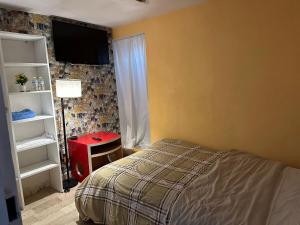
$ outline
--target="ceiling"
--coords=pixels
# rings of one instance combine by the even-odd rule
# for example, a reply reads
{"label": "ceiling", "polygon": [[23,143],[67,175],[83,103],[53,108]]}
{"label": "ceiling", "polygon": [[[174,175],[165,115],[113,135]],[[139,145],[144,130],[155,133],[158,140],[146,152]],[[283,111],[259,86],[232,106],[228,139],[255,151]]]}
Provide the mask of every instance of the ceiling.
{"label": "ceiling", "polygon": [[0,0],[0,7],[19,10],[47,15],[52,15],[69,18],[73,19],[112,27],[121,25],[142,19],[158,15],[196,4],[206,1],[204,0],[147,0],[147,3],[142,3],[135,0]]}

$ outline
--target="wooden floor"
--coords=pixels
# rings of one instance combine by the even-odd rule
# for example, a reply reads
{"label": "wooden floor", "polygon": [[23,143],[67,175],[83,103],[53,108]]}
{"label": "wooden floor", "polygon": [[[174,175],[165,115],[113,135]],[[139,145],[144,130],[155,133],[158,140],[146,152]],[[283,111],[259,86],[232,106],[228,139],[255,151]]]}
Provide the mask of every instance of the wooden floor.
{"label": "wooden floor", "polygon": [[80,222],[79,220],[78,213],[75,206],[74,200],[74,196],[76,188],[74,188],[68,193],[58,193],[51,189],[46,189],[29,198],[26,199],[26,204],[25,208],[22,212],[23,225],[94,225],[90,222],[88,223]]}

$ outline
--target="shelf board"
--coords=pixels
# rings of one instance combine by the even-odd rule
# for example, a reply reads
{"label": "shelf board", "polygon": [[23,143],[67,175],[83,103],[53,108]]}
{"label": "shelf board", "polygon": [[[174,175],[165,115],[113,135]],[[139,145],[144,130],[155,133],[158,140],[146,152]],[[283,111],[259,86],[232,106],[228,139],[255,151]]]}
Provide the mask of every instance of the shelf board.
{"label": "shelf board", "polygon": [[108,155],[122,148],[120,147],[122,146],[118,146],[118,147],[112,149],[108,151],[101,152],[96,154],[92,154],[91,157],[93,158],[105,155]]}
{"label": "shelf board", "polygon": [[51,91],[49,90],[45,90],[43,91],[36,91],[22,92],[11,92],[10,91],[9,96],[15,96],[19,95],[18,96],[30,94],[36,94],[47,93],[51,93]]}
{"label": "shelf board", "polygon": [[4,67],[39,67],[46,66],[49,64],[45,63],[4,63]]}
{"label": "shelf board", "polygon": [[41,40],[45,38],[43,36],[27,34],[16,33],[8,32],[1,31],[0,34],[1,39],[8,40],[13,40],[28,41],[32,41]]}
{"label": "shelf board", "polygon": [[48,160],[43,162],[38,163],[22,168],[20,168],[20,175],[21,179],[27,178],[40,173],[43,172],[50,170],[59,166],[60,165],[50,160]]}
{"label": "shelf board", "polygon": [[56,143],[56,140],[49,138],[48,138],[44,136],[39,136],[41,137],[36,137],[31,139],[27,139],[23,141],[17,142],[16,143],[16,151],[19,152],[20,152],[32,149],[39,147],[44,146],[51,144]]}
{"label": "shelf board", "polygon": [[15,124],[20,124],[30,122],[36,121],[49,119],[54,118],[54,116],[48,115],[38,115],[32,118],[19,120],[13,121],[12,120],[12,124],[17,125]]}

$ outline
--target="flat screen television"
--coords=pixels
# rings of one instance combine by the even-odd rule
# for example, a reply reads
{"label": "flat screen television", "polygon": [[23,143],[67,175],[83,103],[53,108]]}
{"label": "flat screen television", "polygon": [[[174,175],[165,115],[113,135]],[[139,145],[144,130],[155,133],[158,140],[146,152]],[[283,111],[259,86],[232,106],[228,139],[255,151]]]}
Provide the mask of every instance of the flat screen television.
{"label": "flat screen television", "polygon": [[74,64],[78,64],[99,65],[109,64],[108,38],[106,30],[95,29],[87,27],[64,22],[56,20],[52,20],[53,35],[54,45],[55,57],[57,61],[66,62]]}

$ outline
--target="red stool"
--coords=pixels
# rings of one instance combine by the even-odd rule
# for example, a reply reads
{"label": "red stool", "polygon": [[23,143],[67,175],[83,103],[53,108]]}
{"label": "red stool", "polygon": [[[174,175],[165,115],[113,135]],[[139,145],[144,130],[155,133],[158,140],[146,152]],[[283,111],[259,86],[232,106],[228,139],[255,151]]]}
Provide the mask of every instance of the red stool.
{"label": "red stool", "polygon": [[120,135],[115,133],[103,132],[98,132],[96,133],[80,136],[75,140],[68,140],[68,146],[70,157],[71,172],[73,177],[77,180],[81,182],[93,171],[104,165],[103,162],[107,163],[111,162],[111,155],[118,154],[117,159],[123,156],[121,145],[121,140]]}

